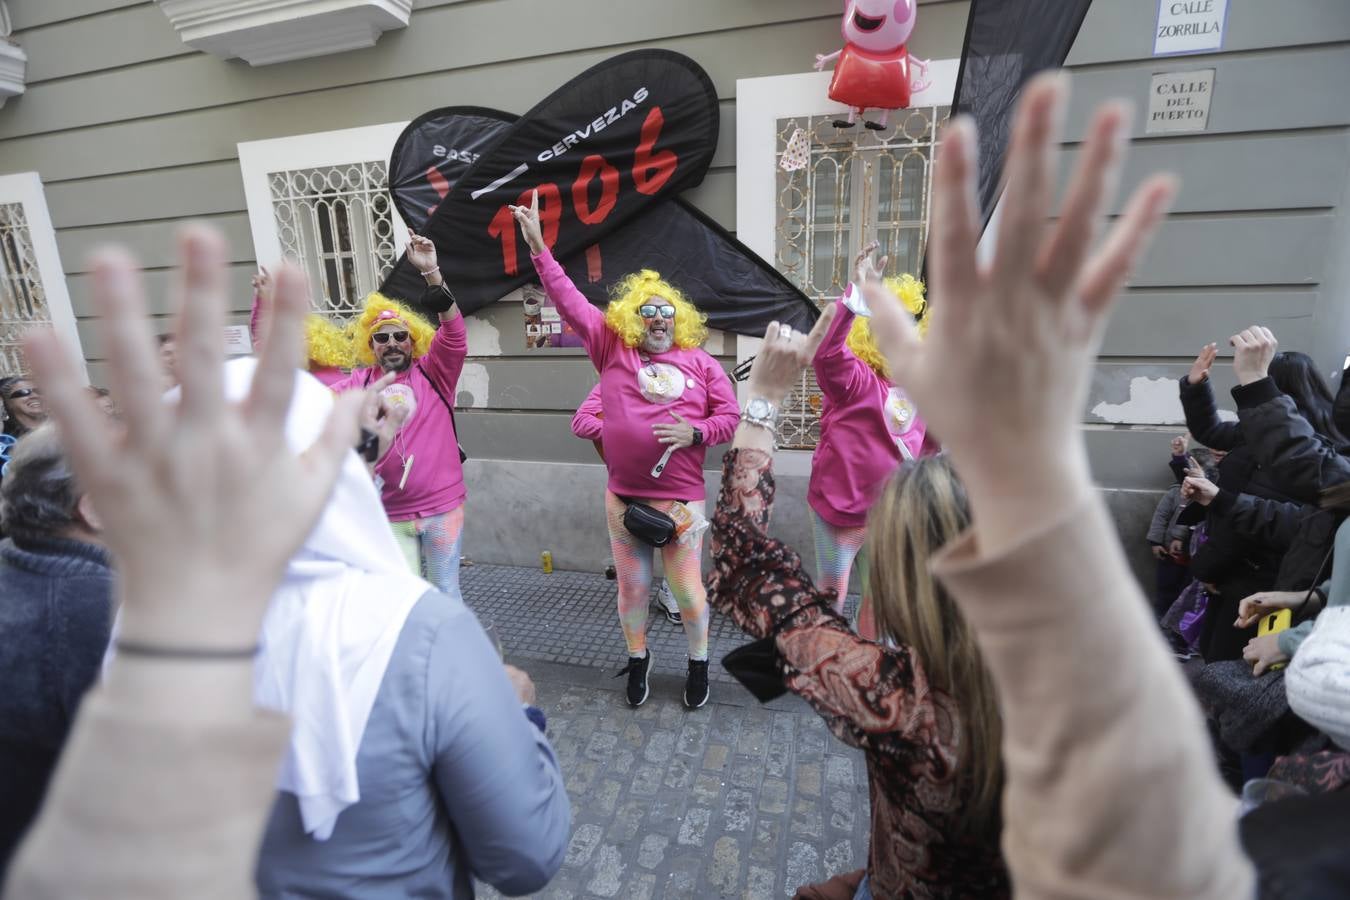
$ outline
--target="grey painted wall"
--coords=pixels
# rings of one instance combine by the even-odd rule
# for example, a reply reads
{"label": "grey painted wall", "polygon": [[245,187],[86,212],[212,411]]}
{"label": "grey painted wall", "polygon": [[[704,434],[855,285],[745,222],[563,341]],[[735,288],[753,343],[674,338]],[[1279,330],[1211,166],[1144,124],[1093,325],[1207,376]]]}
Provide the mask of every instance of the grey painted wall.
{"label": "grey painted wall", "polygon": [[[709,70],[721,100],[722,130],[711,173],[689,199],[734,231],[736,79],[807,71],[816,54],[837,46],[837,3],[814,0],[638,0],[620,5],[600,0],[418,0],[409,29],[387,34],[370,50],[255,69],[199,53],[183,46],[156,5],[144,0],[10,0],[16,38],[29,54],[29,91],[0,109],[0,172],[40,171],[93,379],[102,380],[102,350],[92,330],[87,252],[107,240],[128,244],[146,262],[156,315],[163,315],[176,223],[198,217],[223,229],[232,241],[231,274],[238,323],[244,321],[254,257],[236,152],[236,143],[406,119],[437,105],[478,103],[522,112],[560,82],[604,57],[650,44],[687,52]],[[1285,346],[1311,351],[1327,372],[1338,371],[1350,339],[1350,214],[1350,4],[1342,0],[1230,0],[1225,45],[1218,54],[1152,59],[1154,0],[1095,0],[1069,62],[1077,74],[1065,153],[1074,154],[1092,104],[1120,94],[1145,107],[1152,72],[1217,69],[1208,130],[1192,135],[1147,136],[1139,123],[1124,189],[1158,166],[1180,171],[1184,184],[1175,212],[1123,298],[1108,333],[1084,419],[1095,468],[1132,541],[1140,511],[1167,481],[1166,448],[1179,412],[1169,388],[1199,346],[1257,321],[1273,326]],[[502,304],[483,317],[482,327],[496,329],[502,353],[473,361],[487,374],[486,397],[462,388],[464,442],[474,460],[469,555],[486,560],[509,545],[512,523],[492,517],[530,510],[517,525],[564,533],[571,513],[553,505],[487,502],[498,492],[514,490],[506,474],[564,463],[560,484],[594,507],[600,481],[590,446],[569,436],[569,416],[595,379],[577,354],[525,354],[516,309]],[[923,57],[959,56],[968,0],[924,1],[913,50]],[[805,547],[805,519],[793,526],[795,500],[779,510],[783,532]],[[591,568],[602,550],[580,542],[574,559]],[[735,345],[717,338],[712,351],[729,365]],[[536,552],[534,537],[521,541],[524,562]],[[1232,377],[1222,366],[1215,376],[1225,385]],[[559,544],[560,563],[574,552]]]}

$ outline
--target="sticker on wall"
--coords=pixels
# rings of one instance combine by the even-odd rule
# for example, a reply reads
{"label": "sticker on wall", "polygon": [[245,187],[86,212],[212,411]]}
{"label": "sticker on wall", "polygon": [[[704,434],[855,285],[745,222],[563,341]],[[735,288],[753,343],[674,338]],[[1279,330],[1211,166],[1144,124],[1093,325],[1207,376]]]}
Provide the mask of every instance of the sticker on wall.
{"label": "sticker on wall", "polygon": [[1153,56],[1212,52],[1222,48],[1228,0],[1159,0]]}
{"label": "sticker on wall", "polygon": [[1154,74],[1151,79],[1146,133],[1152,134],[1206,131],[1215,77],[1215,69],[1194,70],[1196,71]]}

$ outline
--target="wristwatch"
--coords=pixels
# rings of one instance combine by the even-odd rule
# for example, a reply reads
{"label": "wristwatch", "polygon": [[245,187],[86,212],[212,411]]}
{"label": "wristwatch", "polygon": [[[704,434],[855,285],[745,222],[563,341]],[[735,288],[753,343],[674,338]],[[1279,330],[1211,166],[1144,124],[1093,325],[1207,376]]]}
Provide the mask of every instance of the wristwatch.
{"label": "wristwatch", "polygon": [[703,432],[698,427],[693,427],[693,446],[699,446],[703,444],[704,440]]}
{"label": "wristwatch", "polygon": [[754,397],[748,401],[740,417],[741,421],[767,429],[775,432],[778,414],[778,408],[762,397]]}

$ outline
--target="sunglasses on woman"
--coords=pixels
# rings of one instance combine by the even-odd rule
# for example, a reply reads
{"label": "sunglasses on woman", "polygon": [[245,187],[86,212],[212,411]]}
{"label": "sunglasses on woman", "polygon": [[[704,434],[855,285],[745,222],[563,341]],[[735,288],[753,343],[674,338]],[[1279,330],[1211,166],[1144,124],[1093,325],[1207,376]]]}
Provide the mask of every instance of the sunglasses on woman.
{"label": "sunglasses on woman", "polygon": [[675,306],[667,304],[658,305],[652,304],[644,304],[638,308],[640,316],[644,318],[654,318],[659,314],[666,319],[673,319],[675,316]]}
{"label": "sunglasses on woman", "polygon": [[26,398],[37,393],[35,389],[31,388],[21,388],[8,395],[5,399],[10,400],[17,400]]}
{"label": "sunglasses on woman", "polygon": [[397,331],[395,332],[376,332],[371,335],[373,341],[378,344],[382,345],[388,343],[391,338],[396,343],[401,343],[407,340],[409,336],[409,331]]}

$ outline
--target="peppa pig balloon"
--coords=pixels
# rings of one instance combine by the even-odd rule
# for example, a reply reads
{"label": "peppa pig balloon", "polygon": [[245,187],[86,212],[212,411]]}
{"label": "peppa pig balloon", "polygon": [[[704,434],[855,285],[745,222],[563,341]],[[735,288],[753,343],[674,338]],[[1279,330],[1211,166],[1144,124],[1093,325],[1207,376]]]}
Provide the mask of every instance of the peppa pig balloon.
{"label": "peppa pig balloon", "polygon": [[866,128],[880,130],[885,129],[890,110],[908,108],[912,93],[925,89],[928,61],[918,59],[907,53],[906,42],[914,29],[917,0],[849,0],[845,9],[841,29],[846,46],[830,55],[817,55],[815,69],[821,71],[827,62],[837,59],[828,94],[831,99],[849,106],[849,119],[833,123],[839,128],[852,127],[860,115],[868,108],[881,109],[880,122],[864,121]]}

